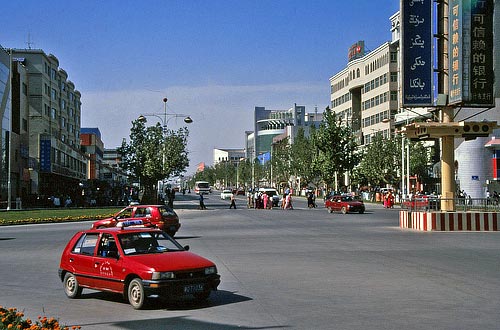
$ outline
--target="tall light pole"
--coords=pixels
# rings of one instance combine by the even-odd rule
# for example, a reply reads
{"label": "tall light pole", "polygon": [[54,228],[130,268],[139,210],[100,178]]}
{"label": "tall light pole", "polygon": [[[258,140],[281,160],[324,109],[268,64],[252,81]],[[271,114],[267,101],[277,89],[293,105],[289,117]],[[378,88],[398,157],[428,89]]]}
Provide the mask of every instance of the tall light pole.
{"label": "tall light pole", "polygon": [[[162,157],[162,170],[165,170],[166,156],[167,127],[168,121],[174,118],[184,117],[184,122],[188,124],[193,122],[192,118],[188,115],[182,114],[167,114],[167,103],[168,99],[165,97],[163,98],[164,106],[164,113],[149,113],[141,114],[137,119],[142,122],[147,122],[146,116],[152,116],[157,118],[161,121],[162,125],[163,148]],[[167,117],[170,116],[170,118]]]}

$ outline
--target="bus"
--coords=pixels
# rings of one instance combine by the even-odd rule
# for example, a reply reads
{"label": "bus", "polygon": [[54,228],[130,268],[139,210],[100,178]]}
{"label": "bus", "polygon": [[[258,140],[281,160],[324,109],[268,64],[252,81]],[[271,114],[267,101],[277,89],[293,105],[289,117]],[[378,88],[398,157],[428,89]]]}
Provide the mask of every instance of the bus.
{"label": "bus", "polygon": [[211,192],[211,188],[210,187],[209,182],[205,181],[196,181],[195,184],[195,194],[208,194]]}

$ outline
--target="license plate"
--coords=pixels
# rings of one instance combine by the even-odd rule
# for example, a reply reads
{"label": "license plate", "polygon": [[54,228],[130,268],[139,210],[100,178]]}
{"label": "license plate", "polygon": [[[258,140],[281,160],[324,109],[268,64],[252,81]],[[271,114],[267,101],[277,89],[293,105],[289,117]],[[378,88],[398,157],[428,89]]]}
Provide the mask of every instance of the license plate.
{"label": "license plate", "polygon": [[204,284],[194,284],[192,285],[188,285],[184,287],[184,293],[186,294],[190,294],[195,293],[202,292],[204,288],[203,285]]}

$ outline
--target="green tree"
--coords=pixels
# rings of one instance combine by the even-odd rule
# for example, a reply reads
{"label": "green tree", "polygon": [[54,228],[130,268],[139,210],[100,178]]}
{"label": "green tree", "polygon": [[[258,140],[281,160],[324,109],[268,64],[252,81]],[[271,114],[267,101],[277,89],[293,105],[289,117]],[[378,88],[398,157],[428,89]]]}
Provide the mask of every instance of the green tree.
{"label": "green tree", "polygon": [[317,150],[313,163],[314,169],[318,174],[319,172],[322,179],[328,186],[332,186],[335,181],[336,173],[341,174],[345,172],[351,172],[354,167],[360,162],[360,155],[357,149],[357,143],[350,127],[341,125],[340,119],[336,118],[335,113],[327,107],[323,114],[323,120],[319,127],[311,137],[313,143]]}
{"label": "green tree", "polygon": [[291,149],[289,143],[289,139],[285,138],[276,143],[273,144],[273,151],[272,156],[270,162],[272,165],[272,177],[270,182],[274,183],[278,186],[283,185],[288,182],[291,174],[291,161],[290,157],[291,153]]}
{"label": "green tree", "polygon": [[[376,134],[372,141],[365,149],[363,158],[356,170],[358,176],[364,180],[361,184],[370,184],[376,186],[384,186],[388,184],[396,186],[401,182],[401,137],[388,139],[384,139],[381,134]],[[428,149],[423,143],[419,142],[410,142],[410,171],[411,175],[417,174],[421,178],[427,178],[429,175],[429,167],[431,163],[431,154]]]}
{"label": "green tree", "polygon": [[[321,175],[314,164],[314,160],[316,156],[316,151],[312,139],[305,136],[304,128],[299,128],[293,143],[290,148],[291,169],[292,173],[301,178],[301,180],[305,185],[313,181],[317,185],[316,179]],[[314,126],[311,126],[311,131],[310,136],[315,136],[315,131]]]}
{"label": "green tree", "polygon": [[186,148],[188,133],[187,128],[181,128],[176,131],[167,130],[164,135],[162,126],[158,123],[154,126],[145,127],[145,122],[138,119],[133,121],[130,136],[130,143],[123,142],[121,147],[117,149],[122,155],[123,168],[129,172],[131,176],[139,181],[143,190],[143,194],[142,203],[153,203],[157,201],[157,182],[174,175],[178,175],[185,171],[189,164],[188,153]]}

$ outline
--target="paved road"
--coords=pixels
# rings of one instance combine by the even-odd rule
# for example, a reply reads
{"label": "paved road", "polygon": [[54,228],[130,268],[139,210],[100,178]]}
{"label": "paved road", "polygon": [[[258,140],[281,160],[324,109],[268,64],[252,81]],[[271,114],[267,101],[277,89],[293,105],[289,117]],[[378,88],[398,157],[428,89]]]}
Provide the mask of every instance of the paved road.
{"label": "paved road", "polygon": [[242,199],[237,202],[238,210],[229,210],[229,201],[222,201],[214,194],[205,200],[208,211],[196,210],[197,200],[192,196],[178,196],[175,202],[183,225],[176,238],[183,245],[190,244],[191,250],[212,260],[217,264],[223,282],[206,305],[196,305],[190,301],[158,302],[146,310],[135,311],[117,295],[84,290],[83,299],[71,300],[66,298],[56,274],[61,250],[75,231],[89,227],[91,223],[77,223],[0,227],[0,305],[19,308],[32,318],[44,314],[57,317],[66,325],[81,325],[83,329],[189,329],[193,330],[274,329],[499,329],[500,319],[500,237],[498,233],[423,233],[398,229],[398,212],[371,205],[363,215],[328,214],[323,208],[308,210],[303,200],[296,200],[295,210],[247,210]]}

